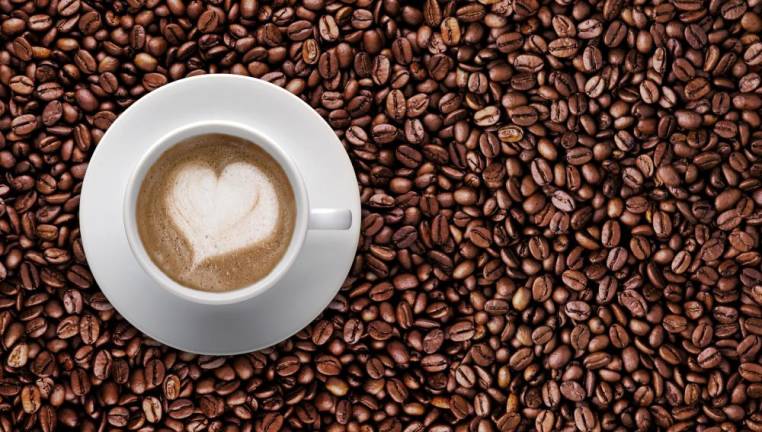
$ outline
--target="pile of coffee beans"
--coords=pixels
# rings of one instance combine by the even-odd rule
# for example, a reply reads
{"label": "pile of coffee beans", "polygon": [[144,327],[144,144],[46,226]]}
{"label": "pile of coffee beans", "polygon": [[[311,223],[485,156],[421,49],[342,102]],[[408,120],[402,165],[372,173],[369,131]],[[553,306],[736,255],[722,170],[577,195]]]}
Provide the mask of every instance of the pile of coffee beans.
{"label": "pile of coffee beans", "polygon": [[[0,430],[276,431],[280,430],[391,431],[762,431],[762,260],[759,253],[762,218],[762,3],[758,0],[420,0],[0,0]],[[236,357],[199,356],[172,350],[144,336],[122,319],[98,290],[83,253],[77,216],[81,185],[93,150],[119,113],[143,95],[171,81],[208,72],[251,75],[282,86],[310,103],[335,128],[354,164],[363,202],[362,238],[354,265],[342,290],[322,316],[291,339],[270,349]]]}

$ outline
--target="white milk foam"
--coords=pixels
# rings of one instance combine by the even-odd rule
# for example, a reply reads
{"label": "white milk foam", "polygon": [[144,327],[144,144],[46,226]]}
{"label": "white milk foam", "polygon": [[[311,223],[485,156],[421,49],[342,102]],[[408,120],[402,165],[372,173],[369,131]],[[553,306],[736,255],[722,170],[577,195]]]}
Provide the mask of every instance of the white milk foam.
{"label": "white milk foam", "polygon": [[178,168],[174,178],[174,183],[166,196],[166,205],[168,214],[193,249],[193,269],[206,259],[256,245],[267,238],[275,231],[278,220],[279,206],[276,190],[268,177],[257,167],[245,162],[236,162],[226,166],[219,176],[209,167],[199,163],[189,163]]}

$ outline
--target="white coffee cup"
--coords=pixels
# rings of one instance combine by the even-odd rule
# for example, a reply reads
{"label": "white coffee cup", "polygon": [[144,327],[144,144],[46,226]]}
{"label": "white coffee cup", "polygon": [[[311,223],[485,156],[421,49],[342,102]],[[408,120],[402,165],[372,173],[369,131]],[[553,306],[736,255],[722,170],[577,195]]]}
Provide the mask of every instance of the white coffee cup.
{"label": "white coffee cup", "polygon": [[[350,209],[337,209],[311,208],[305,184],[296,164],[277,144],[262,134],[242,124],[224,121],[210,121],[192,124],[170,132],[153,145],[143,156],[127,182],[123,205],[125,232],[131,251],[142,268],[162,287],[172,294],[197,303],[212,305],[230,304],[245,301],[273,287],[286,273],[293,264],[303,245],[307,230],[348,230],[352,223],[352,215]],[[254,284],[235,290],[224,292],[208,292],[190,288],[178,283],[165,274],[151,259],[146,251],[138,233],[136,217],[136,205],[141,186],[147,172],[163,153],[187,138],[210,133],[226,134],[242,138],[254,143],[266,151],[279,163],[287,175],[294,193],[296,213],[294,228],[291,241],[284,255],[272,271]]]}

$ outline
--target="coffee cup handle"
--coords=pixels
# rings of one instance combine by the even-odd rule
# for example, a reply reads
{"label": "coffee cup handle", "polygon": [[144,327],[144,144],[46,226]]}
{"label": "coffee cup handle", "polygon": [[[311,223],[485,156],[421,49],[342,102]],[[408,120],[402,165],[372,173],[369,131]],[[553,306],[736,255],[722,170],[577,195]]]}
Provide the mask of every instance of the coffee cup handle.
{"label": "coffee cup handle", "polygon": [[346,209],[327,209],[319,208],[310,210],[308,228],[314,230],[346,230],[350,228],[352,224],[352,215],[350,210]]}

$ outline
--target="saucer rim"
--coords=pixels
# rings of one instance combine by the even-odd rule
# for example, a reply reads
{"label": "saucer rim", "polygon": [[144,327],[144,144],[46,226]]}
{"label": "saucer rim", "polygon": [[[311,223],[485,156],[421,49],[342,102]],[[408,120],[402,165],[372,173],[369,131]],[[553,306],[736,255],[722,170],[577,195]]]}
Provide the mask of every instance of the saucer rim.
{"label": "saucer rim", "polygon": [[[89,267],[98,287],[116,311],[134,327],[150,338],[173,348],[199,354],[214,355],[231,355],[247,353],[272,346],[289,338],[314,321],[325,309],[342,288],[342,283],[332,289],[329,296],[327,289],[324,304],[311,316],[307,316],[296,325],[292,325],[279,336],[261,338],[264,342],[244,348],[232,350],[216,350],[206,351],[176,343],[167,338],[148,329],[132,310],[135,306],[121,304],[119,310],[108,290],[103,288],[97,281],[106,279],[100,272],[109,270],[95,265],[89,260]],[[144,96],[129,107],[120,115],[115,122],[127,123],[132,121],[141,106],[146,106],[153,100],[177,87],[197,85],[202,82],[246,81],[258,85],[263,85],[281,95],[287,95],[288,103],[298,102],[309,109],[324,125],[324,130],[312,132],[323,134],[330,131],[331,140],[340,147],[344,156],[342,161],[336,160],[339,169],[348,168],[356,187],[356,177],[354,168],[341,142],[327,122],[304,101],[297,96],[280,87],[268,82],[250,77],[227,74],[212,74],[192,77],[172,82]],[[86,256],[95,255],[100,248],[109,246],[91,230],[92,226],[87,221],[98,215],[98,206],[94,203],[91,207],[86,197],[95,193],[93,183],[100,179],[86,175],[83,182],[79,215],[81,237]],[[353,233],[351,244],[341,245],[351,249],[353,255],[341,268],[341,273],[345,279],[354,263],[354,253],[359,245],[360,235],[361,206],[359,192],[359,188],[355,188],[353,199],[347,206],[352,213],[352,227],[348,230]],[[112,126],[104,134],[89,161],[91,166],[95,166],[101,158],[105,157],[103,143],[123,141],[124,137],[111,137],[116,129]],[[230,305],[204,305],[204,307],[221,309],[227,306],[240,306],[256,300],[258,296]],[[118,255],[133,260],[136,266],[148,277],[130,250],[122,250]],[[307,249],[320,247],[305,240],[302,250],[299,251],[295,261],[306,254]],[[110,221],[114,232],[118,230],[125,236],[120,212],[120,221]],[[152,286],[146,290],[164,289],[154,280]],[[245,123],[244,126],[257,130],[255,123]],[[123,168],[128,173],[136,167],[130,165]],[[282,278],[269,289],[276,289],[279,283],[283,283]],[[297,270],[294,264],[286,274]],[[217,121],[211,118],[206,121]],[[111,289],[119,289],[113,285]],[[122,196],[125,191],[119,191]],[[294,159],[299,158],[291,154]]]}

